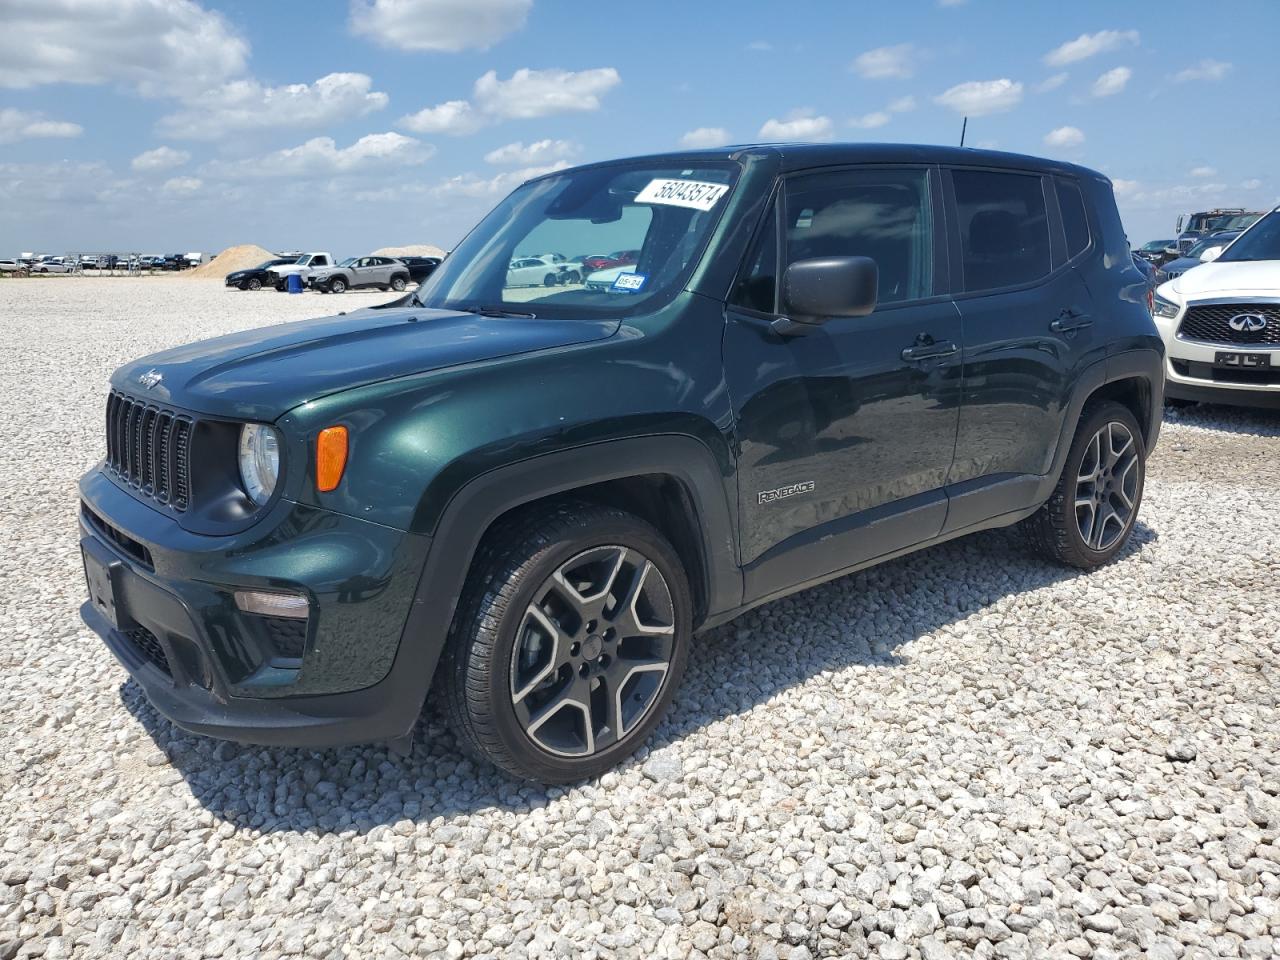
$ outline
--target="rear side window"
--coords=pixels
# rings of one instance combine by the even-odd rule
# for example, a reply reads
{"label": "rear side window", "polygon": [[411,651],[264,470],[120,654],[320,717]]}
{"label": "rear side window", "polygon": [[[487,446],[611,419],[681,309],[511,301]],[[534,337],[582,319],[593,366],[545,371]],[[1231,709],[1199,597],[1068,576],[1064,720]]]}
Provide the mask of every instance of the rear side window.
{"label": "rear side window", "polygon": [[1071,182],[1059,179],[1055,180],[1057,196],[1065,234],[1068,258],[1073,258],[1086,249],[1090,242],[1089,226],[1083,198],[1079,187]]}
{"label": "rear side window", "polygon": [[1049,274],[1052,268],[1049,230],[1041,178],[1035,175],[955,169],[952,174],[958,216],[965,292],[989,290],[1029,283]]}
{"label": "rear side window", "polygon": [[785,194],[786,228],[784,265],[805,259],[847,256],[868,256],[876,261],[879,271],[879,303],[890,303],[923,298],[932,295],[932,213],[927,171],[916,169],[863,169],[808,174],[787,181]]}

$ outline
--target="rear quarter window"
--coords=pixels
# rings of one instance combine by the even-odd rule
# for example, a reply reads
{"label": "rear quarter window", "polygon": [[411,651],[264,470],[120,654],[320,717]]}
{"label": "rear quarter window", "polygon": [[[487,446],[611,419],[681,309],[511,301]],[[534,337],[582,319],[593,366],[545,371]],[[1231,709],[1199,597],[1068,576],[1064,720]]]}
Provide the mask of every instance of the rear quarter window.
{"label": "rear quarter window", "polygon": [[1084,200],[1079,186],[1072,182],[1060,179],[1055,179],[1056,191],[1065,235],[1068,258],[1073,258],[1087,249],[1090,243],[1090,230]]}

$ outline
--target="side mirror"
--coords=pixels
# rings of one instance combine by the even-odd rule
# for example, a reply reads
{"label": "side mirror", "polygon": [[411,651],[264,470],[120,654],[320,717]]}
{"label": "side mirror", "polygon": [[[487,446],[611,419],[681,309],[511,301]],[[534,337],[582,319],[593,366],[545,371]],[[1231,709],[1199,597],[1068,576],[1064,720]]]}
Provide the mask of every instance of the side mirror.
{"label": "side mirror", "polygon": [[1205,263],[1215,261],[1221,254],[1224,248],[1220,246],[1214,246],[1206,249],[1200,256],[1200,262]]}
{"label": "side mirror", "polygon": [[866,316],[874,311],[878,297],[878,266],[872,258],[854,256],[817,258],[797,261],[788,266],[783,277],[782,301],[786,312],[801,324],[821,324],[832,318]]}

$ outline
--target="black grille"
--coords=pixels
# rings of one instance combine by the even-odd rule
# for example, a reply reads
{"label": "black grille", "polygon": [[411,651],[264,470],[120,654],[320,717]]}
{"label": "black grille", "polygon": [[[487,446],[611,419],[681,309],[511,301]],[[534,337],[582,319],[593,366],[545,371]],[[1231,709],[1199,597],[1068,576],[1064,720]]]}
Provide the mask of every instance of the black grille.
{"label": "black grille", "polygon": [[303,656],[306,638],[308,620],[303,619],[274,617],[261,617],[272,646],[279,655],[286,658],[299,659]]}
{"label": "black grille", "polygon": [[[1186,338],[1217,343],[1244,344],[1280,345],[1280,304],[1238,303],[1190,306],[1179,328],[1179,335]],[[1229,325],[1232,318],[1241,315],[1256,315],[1266,319],[1265,328],[1256,331],[1236,330]]]}
{"label": "black grille", "polygon": [[149,568],[154,569],[153,559],[148,548],[99,516],[86,505],[82,505],[82,512],[91,527],[122,550],[121,551],[139,561]]}
{"label": "black grille", "polygon": [[138,627],[126,632],[125,635],[132,645],[149,661],[166,673],[172,675],[165,651],[155,635],[145,628]]}
{"label": "black grille", "polygon": [[107,466],[116,477],[146,496],[180,511],[187,509],[190,492],[189,457],[193,422],[190,417],[113,391],[108,398],[106,415],[107,437]]}

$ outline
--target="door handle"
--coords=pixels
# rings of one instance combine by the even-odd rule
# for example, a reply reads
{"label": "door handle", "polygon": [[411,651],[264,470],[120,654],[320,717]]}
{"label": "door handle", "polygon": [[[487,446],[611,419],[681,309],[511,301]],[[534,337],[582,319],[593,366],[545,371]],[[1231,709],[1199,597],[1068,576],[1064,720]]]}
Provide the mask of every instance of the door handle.
{"label": "door handle", "polygon": [[1093,322],[1089,315],[1074,308],[1065,308],[1049,325],[1051,332],[1062,333],[1078,330],[1092,326]]}
{"label": "door handle", "polygon": [[936,341],[928,335],[920,335],[914,345],[903,350],[901,354],[903,360],[910,361],[917,361],[941,358],[953,355],[959,351],[957,345],[951,341]]}

